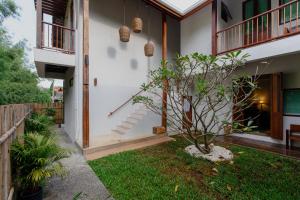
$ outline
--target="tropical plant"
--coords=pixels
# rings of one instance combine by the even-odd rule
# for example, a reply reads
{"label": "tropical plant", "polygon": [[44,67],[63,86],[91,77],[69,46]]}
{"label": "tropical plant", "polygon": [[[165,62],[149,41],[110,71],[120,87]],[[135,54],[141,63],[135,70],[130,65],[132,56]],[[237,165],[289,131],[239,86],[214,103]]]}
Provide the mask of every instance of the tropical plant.
{"label": "tropical plant", "polygon": [[18,185],[22,191],[27,192],[35,192],[46,182],[44,181],[53,176],[62,176],[66,174],[66,171],[62,164],[59,161],[64,158],[69,157],[70,151],[61,147],[57,145],[56,141],[54,137],[48,137],[35,133],[29,133],[24,135],[24,141],[20,142],[18,139],[12,144],[11,149],[12,166],[13,166],[15,173],[15,177]]}
{"label": "tropical plant", "polygon": [[54,117],[56,114],[56,110],[53,108],[47,108],[46,111],[47,116]]}
{"label": "tropical plant", "polygon": [[[258,75],[252,76],[245,74],[238,74],[237,70],[244,66],[248,55],[243,55],[239,52],[229,53],[224,56],[218,57],[196,53],[184,56],[177,56],[174,64],[169,62],[163,61],[160,67],[150,72],[149,77],[149,83],[145,83],[141,86],[144,91],[143,95],[135,97],[133,103],[143,103],[149,109],[155,113],[162,115],[162,103],[167,105],[167,116],[168,128],[172,131],[178,133],[183,133],[184,137],[196,146],[198,150],[205,154],[211,151],[211,144],[216,137],[224,135],[232,131],[224,131],[225,127],[227,129],[237,128],[235,124],[243,124],[243,120],[240,116],[243,110],[247,108],[253,104],[252,93],[257,87],[257,82]],[[165,87],[168,101],[164,101],[163,95],[161,90]],[[188,109],[193,111],[192,118],[188,113]]]}
{"label": "tropical plant", "polygon": [[50,135],[51,133],[51,127],[53,124],[53,118],[43,114],[32,113],[30,117],[25,120],[25,133],[36,132],[43,135]]}

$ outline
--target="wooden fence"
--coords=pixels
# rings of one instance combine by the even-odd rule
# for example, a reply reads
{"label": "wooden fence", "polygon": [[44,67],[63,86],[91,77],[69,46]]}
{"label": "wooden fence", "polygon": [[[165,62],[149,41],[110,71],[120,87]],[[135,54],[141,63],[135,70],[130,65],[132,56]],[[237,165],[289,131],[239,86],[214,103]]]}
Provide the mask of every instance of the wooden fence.
{"label": "wooden fence", "polygon": [[55,114],[54,119],[56,124],[62,124],[64,121],[64,108],[63,103],[53,103],[49,104],[33,104],[33,112],[35,112],[41,114],[41,113],[46,114],[47,110],[48,109],[50,108],[55,110]]}
{"label": "wooden fence", "polygon": [[12,142],[17,136],[21,136],[24,132],[25,120],[26,117],[31,111],[32,106],[28,104],[26,105],[10,105],[0,106],[0,200],[12,200],[14,190],[12,186],[11,168],[10,155],[10,146]]}
{"label": "wooden fence", "polygon": [[64,115],[62,103],[54,103],[52,104],[26,104],[8,105],[0,106],[0,200],[12,200],[14,191],[13,184],[11,173],[10,148],[10,147],[13,140],[19,136],[23,136],[25,125],[25,118],[32,112],[42,113],[46,114],[48,108],[51,108],[55,110],[55,121],[59,124],[63,123],[63,115]]}

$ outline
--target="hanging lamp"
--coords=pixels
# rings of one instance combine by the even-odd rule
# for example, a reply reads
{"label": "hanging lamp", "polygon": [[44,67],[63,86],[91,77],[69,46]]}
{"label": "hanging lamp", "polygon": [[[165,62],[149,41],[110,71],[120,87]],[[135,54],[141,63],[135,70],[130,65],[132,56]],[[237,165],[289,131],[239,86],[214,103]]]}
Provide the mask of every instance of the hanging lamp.
{"label": "hanging lamp", "polygon": [[125,25],[126,23],[126,13],[125,4],[125,0],[123,0],[123,25],[120,27],[119,31],[120,41],[123,42],[129,42],[130,38],[130,31],[129,27]]}
{"label": "hanging lamp", "polygon": [[150,57],[152,57],[154,55],[154,51],[155,47],[154,42],[153,43],[150,39],[150,10],[148,7],[148,26],[147,30],[148,34],[148,42],[145,44],[144,49],[145,56]]}
{"label": "hanging lamp", "polygon": [[133,32],[137,33],[141,33],[143,29],[143,20],[139,17],[140,13],[140,2],[139,0],[137,12],[137,16],[133,18],[132,25]]}

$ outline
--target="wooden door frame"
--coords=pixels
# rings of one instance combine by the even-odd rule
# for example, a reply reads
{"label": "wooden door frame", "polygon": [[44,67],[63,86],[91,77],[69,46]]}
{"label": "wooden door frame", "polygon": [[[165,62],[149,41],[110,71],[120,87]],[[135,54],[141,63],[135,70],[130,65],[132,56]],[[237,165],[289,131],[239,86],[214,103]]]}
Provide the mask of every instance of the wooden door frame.
{"label": "wooden door frame", "polygon": [[[280,84],[282,85],[278,86],[281,88],[279,93],[276,99],[276,101],[274,101],[275,99],[273,88],[274,90],[274,76],[279,73],[266,74],[262,75],[262,77],[266,76],[270,76],[270,83],[271,81],[270,87],[269,89],[271,90],[270,93],[271,94],[270,99],[270,109],[271,107],[270,114],[270,129],[271,133],[269,136],[269,137],[281,140],[283,139],[283,115],[284,117],[283,108],[283,85],[282,87],[283,81],[283,77],[282,72],[280,72],[281,76]],[[274,124],[274,123],[278,123],[276,122],[274,122],[274,118],[273,113],[275,112],[274,109],[274,102],[277,103],[277,107],[276,110],[279,114],[282,119],[281,120],[279,125],[279,129],[282,129],[280,133],[276,135],[271,132],[273,132],[272,128]],[[233,121],[235,114],[234,116],[235,111],[233,107],[232,113],[233,111]]]}
{"label": "wooden door frame", "polygon": [[[254,2],[254,16],[255,16],[259,14],[258,11],[258,2],[257,0],[253,0]],[[250,1],[253,1],[251,0],[245,0],[247,1],[243,1],[242,3],[243,15],[242,13],[243,17],[243,21],[246,20],[245,17],[245,4]],[[272,6],[271,5],[271,0],[268,0],[268,10],[270,10]]]}

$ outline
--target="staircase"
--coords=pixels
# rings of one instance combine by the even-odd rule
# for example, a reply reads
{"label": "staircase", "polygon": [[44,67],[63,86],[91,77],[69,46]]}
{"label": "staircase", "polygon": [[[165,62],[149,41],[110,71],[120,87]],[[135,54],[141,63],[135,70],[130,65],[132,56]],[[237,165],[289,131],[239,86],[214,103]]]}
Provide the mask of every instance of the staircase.
{"label": "staircase", "polygon": [[146,107],[143,105],[142,105],[139,107],[132,113],[114,129],[113,128],[112,133],[117,134],[123,135],[125,134],[131,129],[141,120],[146,116],[148,112]]}

